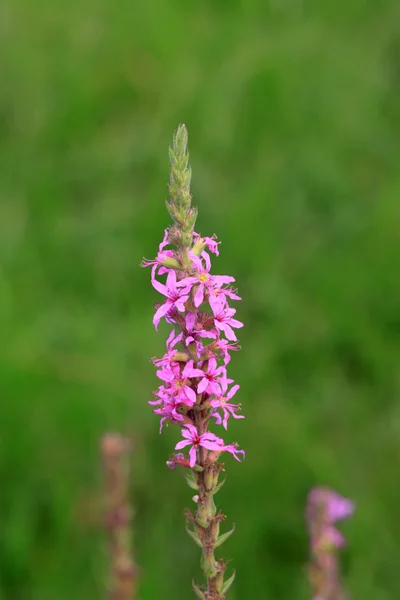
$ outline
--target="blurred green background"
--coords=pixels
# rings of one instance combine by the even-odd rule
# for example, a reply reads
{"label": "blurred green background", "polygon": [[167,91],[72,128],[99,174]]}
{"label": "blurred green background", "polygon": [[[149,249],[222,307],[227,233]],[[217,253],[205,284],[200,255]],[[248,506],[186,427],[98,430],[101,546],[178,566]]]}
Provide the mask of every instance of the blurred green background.
{"label": "blurred green background", "polygon": [[70,0],[3,0],[0,9],[0,323],[3,341],[0,364],[0,600],[96,600],[101,597],[106,568],[99,522],[99,437],[105,430],[120,430],[134,437],[132,496],[135,506],[134,542],[142,573],[140,600],[191,598],[191,577],[200,581],[198,549],[184,531],[183,509],[191,504],[191,492],[180,475],[164,465],[179,435],[173,426],[158,435],[158,420],[147,403],[158,384],[149,358],[163,353],[167,325],[157,335],[152,326],[153,304],[157,297],[149,282],[150,271],[138,268],[142,257],[153,258],[167,224],[168,147],[179,121],[188,125],[195,201],[200,210],[197,229],[204,235],[217,234],[222,243],[214,272],[235,275],[243,301],[238,306],[242,352],[233,355],[230,372],[241,386],[239,397],[247,420],[232,423],[227,441],[237,440],[248,454],[243,465],[226,458],[227,482],[217,498],[237,532],[220,550],[238,572],[231,599],[309,599],[304,570],[308,548],[302,513],[309,487],[326,483],[357,502],[356,516],[343,527],[350,544],[342,559],[347,583],[354,599],[384,600],[399,597],[400,331],[399,226],[400,212],[400,6],[397,0],[220,0],[192,2],[185,0]]}

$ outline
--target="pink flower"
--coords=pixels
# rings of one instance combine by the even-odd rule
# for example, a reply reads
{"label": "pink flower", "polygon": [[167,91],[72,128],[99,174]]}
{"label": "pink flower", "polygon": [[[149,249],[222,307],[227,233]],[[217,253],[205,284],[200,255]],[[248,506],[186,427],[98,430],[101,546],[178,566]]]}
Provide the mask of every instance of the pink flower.
{"label": "pink flower", "polygon": [[174,455],[167,461],[166,462],[167,466],[172,470],[176,470],[176,465],[184,466],[185,467],[189,468],[189,462],[186,458],[185,460],[183,453],[178,453]]}
{"label": "pink flower", "polygon": [[332,491],[327,502],[328,518],[333,522],[347,518],[351,516],[354,512],[355,508],[355,504],[350,500],[341,496]]}
{"label": "pink flower", "polygon": [[174,307],[181,312],[185,312],[185,303],[189,297],[190,288],[178,289],[175,270],[170,269],[167,278],[166,285],[162,284],[154,279],[152,282],[153,287],[167,298],[166,302],[158,308],[153,318],[153,322],[157,331],[158,325],[162,317],[166,315]]}
{"label": "pink flower", "polygon": [[214,276],[210,274],[211,264],[210,258],[207,252],[203,251],[201,255],[205,262],[205,267],[203,264],[202,260],[193,253],[189,251],[189,256],[197,272],[195,276],[187,277],[178,282],[178,286],[192,287],[195,285],[199,284],[194,297],[194,306],[197,308],[203,303],[205,290],[217,286],[219,287],[225,284],[235,281],[234,277],[226,276]]}
{"label": "pink flower", "polygon": [[321,538],[319,541],[320,544],[326,547],[340,548],[346,546],[346,540],[342,533],[338,531],[335,527],[331,526],[327,526],[323,528]]}
{"label": "pink flower", "polygon": [[175,449],[179,450],[189,445],[191,445],[189,452],[189,462],[191,469],[195,465],[197,456],[197,448],[200,446],[208,450],[213,450],[220,451],[224,447],[224,443],[222,439],[211,433],[206,433],[199,435],[195,426],[188,424],[182,430],[182,435],[185,439],[176,444]]}
{"label": "pink flower", "polygon": [[185,417],[181,414],[178,411],[182,404],[176,397],[172,397],[164,402],[164,406],[153,411],[156,414],[161,416],[159,433],[161,434],[164,422],[168,419],[173,423],[182,423],[185,421]]}
{"label": "pink flower", "polygon": [[235,459],[241,463],[241,459],[237,455],[241,454],[244,460],[245,456],[245,451],[237,448],[237,444],[231,444],[223,446],[222,451],[228,452],[232,454]]}
{"label": "pink flower", "polygon": [[226,445],[222,445],[219,449],[214,451],[210,453],[209,458],[212,461],[218,459],[220,453],[224,452],[228,452],[232,454],[237,461],[241,462],[241,459],[237,456],[242,453],[243,458],[245,458],[245,454],[244,450],[239,450],[236,443],[233,444]]}
{"label": "pink flower", "polygon": [[242,300],[242,298],[235,293],[231,287],[222,287],[220,288],[217,287],[209,289],[209,294],[210,298],[214,301],[219,301],[224,304],[228,303],[226,297],[228,297],[232,300]]}
{"label": "pink flower", "polygon": [[217,334],[213,331],[204,330],[200,322],[196,322],[197,318],[197,314],[193,312],[188,312],[186,316],[185,322],[186,330],[188,334],[185,340],[185,345],[188,346],[189,344],[194,342],[196,345],[196,352],[198,357],[203,349],[203,345],[199,338],[204,338],[215,339]]}
{"label": "pink flower", "polygon": [[308,502],[309,512],[313,510],[313,507],[317,507],[320,506],[326,520],[331,523],[347,518],[353,514],[355,509],[355,504],[350,500],[341,496],[335,491],[331,489],[323,487],[316,487],[311,490],[308,497]]}
{"label": "pink flower", "polygon": [[175,332],[176,331],[172,330],[166,342],[167,352],[162,358],[152,360],[153,364],[158,367],[167,366],[172,362],[174,362],[174,358],[177,352],[175,348],[176,344],[181,341],[183,334],[181,333],[175,337]]}
{"label": "pink flower", "polygon": [[216,347],[220,350],[223,357],[225,366],[230,362],[231,358],[229,354],[228,350],[237,351],[241,348],[235,343],[232,344],[223,338],[220,338],[214,343]]}
{"label": "pink flower", "polygon": [[151,405],[157,405],[162,404],[162,402],[169,398],[169,396],[166,392],[166,389],[164,385],[160,385],[157,391],[153,392],[153,397],[157,398],[156,400],[147,402]]}
{"label": "pink flower", "polygon": [[145,267],[153,265],[152,272],[152,281],[154,278],[158,267],[160,267],[159,272],[160,275],[168,272],[168,269],[166,267],[162,266],[162,262],[167,258],[174,258],[174,252],[171,250],[164,250],[164,247],[169,244],[168,235],[168,230],[165,228],[163,241],[159,245],[159,251],[155,260],[151,260],[143,259],[141,266]]}
{"label": "pink flower", "polygon": [[202,373],[202,377],[198,385],[197,390],[198,394],[205,392],[209,394],[221,394],[221,387],[219,381],[223,381],[226,380],[226,368],[223,366],[217,366],[217,362],[215,358],[211,358],[208,360],[207,371]]}
{"label": "pink flower", "polygon": [[201,237],[198,233],[194,232],[194,238],[196,241],[200,238],[207,247],[209,250],[211,252],[217,256],[219,256],[218,245],[221,242],[217,242],[214,234],[211,238],[209,237],[205,237],[201,238]]}
{"label": "pink flower", "polygon": [[162,380],[169,384],[167,391],[170,395],[176,395],[180,402],[192,407],[196,402],[196,394],[190,384],[189,378],[194,377],[198,377],[202,375],[203,371],[193,368],[193,360],[187,362],[181,373],[180,364],[172,364],[156,372],[156,375]]}
{"label": "pink flower", "polygon": [[232,328],[239,328],[243,327],[243,323],[233,318],[233,316],[236,312],[236,310],[228,307],[218,299],[214,299],[213,300],[211,296],[209,300],[214,316],[214,323],[216,327],[219,331],[223,331],[226,336],[228,340],[234,341],[238,340]]}
{"label": "pink flower", "polygon": [[317,553],[319,549],[332,548],[339,548],[345,545],[346,541],[344,537],[333,525],[336,521],[341,520],[350,516],[354,513],[355,507],[354,503],[350,500],[343,497],[333,490],[325,487],[315,487],[310,492],[308,497],[306,514],[311,533],[312,545]]}
{"label": "pink flower", "polygon": [[[217,418],[217,423],[222,423],[224,428],[227,429],[227,425],[228,419],[231,416],[236,419],[241,419],[246,418],[242,415],[237,415],[235,411],[241,408],[239,404],[233,404],[228,402],[236,393],[240,389],[240,385],[234,385],[229,391],[226,395],[218,395],[215,399],[211,400],[210,404],[213,408],[222,410],[223,414],[223,418],[222,420],[218,413],[214,414]],[[226,393],[226,387],[223,392]]]}

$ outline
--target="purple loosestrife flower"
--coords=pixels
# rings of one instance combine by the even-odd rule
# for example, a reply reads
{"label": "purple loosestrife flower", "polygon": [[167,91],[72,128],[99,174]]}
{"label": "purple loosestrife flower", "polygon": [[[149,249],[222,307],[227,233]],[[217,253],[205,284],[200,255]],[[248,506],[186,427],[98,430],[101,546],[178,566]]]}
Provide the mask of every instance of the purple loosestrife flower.
{"label": "purple loosestrife flower", "polygon": [[202,247],[206,246],[209,250],[211,252],[217,256],[219,256],[218,244],[221,243],[216,241],[215,236],[201,238],[201,237],[198,233],[194,232],[193,237],[195,241],[195,243],[194,247],[195,247],[198,240]]}
{"label": "purple loosestrife flower", "polygon": [[221,339],[216,340],[215,345],[219,350],[224,361],[225,366],[230,362],[231,358],[230,353],[229,355],[229,350],[236,351],[240,350],[240,348],[236,343],[232,344],[231,344],[226,340],[221,338]]}
{"label": "purple loosestrife flower", "polygon": [[196,452],[199,447],[214,451],[214,454],[218,455],[222,452],[228,452],[232,454],[236,460],[240,461],[237,455],[241,454],[245,456],[244,450],[238,450],[234,444],[229,445],[225,445],[223,439],[219,438],[214,434],[210,433],[206,433],[199,435],[196,427],[190,424],[185,424],[186,430],[182,429],[182,435],[185,439],[176,444],[175,449],[179,450],[191,444],[192,446],[189,452],[190,461],[189,462],[190,467],[193,467],[196,462],[197,452]]}
{"label": "purple loosestrife flower", "polygon": [[190,424],[191,425],[185,425],[185,429],[182,430],[182,435],[185,439],[177,443],[175,447],[176,450],[180,450],[189,445],[192,445],[189,452],[190,462],[189,461],[190,467],[193,467],[196,462],[197,456],[197,448],[202,447],[208,450],[212,450],[221,451],[224,445],[223,440],[212,433],[206,433],[199,435],[196,427]]}
{"label": "purple loosestrife flower", "polygon": [[167,278],[166,285],[162,284],[153,278],[152,283],[153,287],[167,298],[164,304],[158,308],[153,318],[153,322],[157,330],[160,319],[168,314],[174,306],[181,312],[185,312],[185,303],[189,297],[190,288],[186,287],[182,289],[178,289],[176,284],[177,282],[175,270],[169,270]]}
{"label": "purple loosestrife flower", "polygon": [[317,486],[310,491],[307,502],[306,515],[310,535],[311,555],[311,562],[309,570],[310,581],[314,596],[314,600],[345,600],[347,596],[342,587],[338,563],[337,550],[343,547],[346,543],[344,536],[334,527],[334,523],[350,516],[354,513],[355,506],[352,501],[341,496],[332,489]]}
{"label": "purple loosestrife flower", "polygon": [[246,454],[234,443],[228,443],[207,428],[212,424],[228,429],[230,417],[243,420],[243,415],[237,415],[240,405],[229,402],[240,388],[229,378],[226,369],[230,359],[230,351],[239,349],[234,329],[243,327],[243,323],[234,318],[236,311],[228,303],[242,299],[229,285],[236,280],[232,276],[212,274],[210,253],[218,256],[219,251],[215,236],[205,237],[194,231],[197,209],[191,206],[190,184],[191,172],[188,162],[186,127],[180,126],[175,134],[170,152],[171,170],[169,191],[170,199],[166,206],[174,223],[165,232],[156,259],[143,261],[141,266],[152,266],[151,281],[154,288],[166,298],[161,306],[157,305],[153,320],[156,330],[162,317],[174,327],[166,341],[166,352],[162,358],[151,359],[157,369],[156,375],[162,382],[149,404],[154,406],[154,413],[160,416],[160,433],[164,423],[171,423],[181,428],[182,439],[176,443],[175,450],[188,449],[188,458],[180,452],[172,455],[166,463],[174,471],[178,465],[190,471],[185,476],[190,487],[194,489],[197,508],[195,514],[186,511],[188,533],[202,549],[202,566],[207,584],[204,590],[194,584],[194,591],[199,600],[225,600],[226,594],[234,579],[234,574],[225,581],[226,562],[215,558],[214,551],[233,531],[220,535],[219,526],[225,515],[216,509],[213,497],[224,482],[218,483],[218,476],[223,467],[220,461],[223,454],[230,454],[239,462]]}
{"label": "purple loosestrife flower", "polygon": [[204,266],[201,259],[189,251],[188,255],[192,262],[192,268],[196,271],[196,275],[187,277],[178,282],[177,286],[188,287],[198,286],[194,295],[194,306],[197,308],[203,303],[205,292],[216,287],[220,289],[222,285],[235,281],[234,277],[226,276],[213,276],[210,274],[211,264],[210,258],[207,252],[203,251],[201,256],[204,260],[205,264]]}
{"label": "purple loosestrife flower", "polygon": [[235,395],[235,393],[239,390],[240,386],[238,385],[233,386],[226,394],[227,388],[225,384],[223,393],[214,397],[210,402],[210,406],[218,410],[221,410],[223,414],[223,418],[216,412],[214,415],[217,420],[217,423],[221,424],[222,422],[224,428],[227,429],[229,416],[231,416],[236,419],[241,419],[245,417],[242,415],[237,415],[235,411],[240,410],[241,406],[238,404],[233,404],[228,401]]}
{"label": "purple loosestrife flower", "polygon": [[217,366],[217,362],[216,358],[211,358],[207,361],[208,365],[206,370],[201,372],[201,379],[197,387],[197,393],[200,394],[205,392],[211,395],[216,395],[221,394],[221,386],[220,384],[226,381],[226,370],[225,366]]}
{"label": "purple loosestrife flower", "polygon": [[217,336],[216,332],[203,329],[203,325],[197,320],[197,314],[193,312],[188,312],[185,319],[185,324],[186,334],[185,345],[187,346],[192,343],[194,343],[196,347],[196,356],[199,357],[204,348],[202,341],[200,338],[215,339]]}
{"label": "purple loosestrife flower", "polygon": [[148,266],[152,266],[152,280],[154,279],[158,269],[158,275],[168,273],[168,269],[172,267],[177,268],[180,266],[174,258],[174,252],[171,250],[165,250],[164,252],[164,247],[169,244],[168,235],[168,231],[167,228],[164,232],[164,236],[163,241],[159,244],[159,251],[155,260],[149,260],[143,259],[141,266],[145,267]]}
{"label": "purple loosestrife flower", "polygon": [[175,331],[172,330],[166,342],[167,352],[162,358],[157,359],[152,359],[153,365],[160,367],[165,366],[169,366],[172,362],[176,361],[177,349],[176,351],[175,347],[179,341],[180,342],[182,338],[182,333],[175,335]]}
{"label": "purple loosestrife flower", "polygon": [[196,403],[196,394],[191,385],[190,378],[203,376],[203,370],[193,368],[193,360],[190,360],[181,371],[179,364],[169,365],[156,372],[158,377],[169,384],[170,388],[167,388],[167,392],[175,396],[183,403],[192,406]]}
{"label": "purple loosestrife flower", "polygon": [[225,334],[228,340],[234,341],[238,340],[232,328],[239,328],[243,327],[243,323],[233,318],[233,316],[236,312],[236,309],[230,308],[223,299],[210,297],[209,301],[214,315],[214,322],[217,329]]}

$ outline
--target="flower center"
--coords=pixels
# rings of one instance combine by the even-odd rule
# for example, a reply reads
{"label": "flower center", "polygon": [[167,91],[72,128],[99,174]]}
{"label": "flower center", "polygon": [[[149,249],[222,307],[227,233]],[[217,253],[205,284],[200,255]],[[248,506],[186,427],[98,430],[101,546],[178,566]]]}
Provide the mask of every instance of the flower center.
{"label": "flower center", "polygon": [[208,281],[209,278],[207,273],[203,273],[198,276],[200,282],[203,282]]}

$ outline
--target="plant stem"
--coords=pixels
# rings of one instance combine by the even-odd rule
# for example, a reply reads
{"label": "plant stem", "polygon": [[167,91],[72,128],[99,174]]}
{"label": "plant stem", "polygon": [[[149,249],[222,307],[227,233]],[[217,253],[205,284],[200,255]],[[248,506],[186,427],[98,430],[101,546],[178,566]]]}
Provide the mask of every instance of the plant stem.
{"label": "plant stem", "polygon": [[132,556],[130,522],[131,524],[131,507],[129,501],[129,453],[130,445],[127,439],[118,434],[107,434],[102,438],[101,446],[105,477],[105,524],[109,535],[110,575],[110,582],[108,588],[108,600],[135,600],[137,587],[137,570]]}

